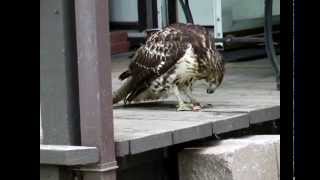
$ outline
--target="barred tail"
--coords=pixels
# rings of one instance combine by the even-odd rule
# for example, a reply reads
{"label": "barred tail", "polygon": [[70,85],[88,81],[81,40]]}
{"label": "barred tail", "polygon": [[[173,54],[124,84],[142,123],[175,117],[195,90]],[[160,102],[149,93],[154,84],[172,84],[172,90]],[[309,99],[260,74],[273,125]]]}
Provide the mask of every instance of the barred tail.
{"label": "barred tail", "polygon": [[131,74],[129,70],[126,70],[126,71],[120,74],[119,76],[119,80],[123,80],[129,77],[130,75],[131,77]]}
{"label": "barred tail", "polygon": [[217,78],[219,85],[222,83],[224,77],[225,69],[225,63],[223,58],[221,54],[219,53],[217,53],[216,56],[216,62],[217,66],[216,64],[217,69],[216,67],[217,71]]}
{"label": "barred tail", "polygon": [[130,78],[125,81],[125,82],[117,91],[113,92],[113,104],[115,104],[124,99],[130,92],[132,88],[133,81],[132,78]]}

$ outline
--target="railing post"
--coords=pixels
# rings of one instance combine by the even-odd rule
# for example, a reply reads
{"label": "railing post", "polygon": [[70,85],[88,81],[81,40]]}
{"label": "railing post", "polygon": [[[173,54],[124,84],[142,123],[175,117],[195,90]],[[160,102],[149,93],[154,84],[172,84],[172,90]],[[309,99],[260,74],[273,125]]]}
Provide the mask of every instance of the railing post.
{"label": "railing post", "polygon": [[75,39],[74,12],[73,1],[65,0],[41,0],[40,3],[40,90],[41,112],[41,116],[43,131],[43,144],[66,145],[80,145],[80,129],[79,108],[78,95],[77,64]]}
{"label": "railing post", "polygon": [[109,34],[108,0],[75,0],[76,18],[76,30],[77,38],[78,60],[79,90],[80,111],[81,131],[81,144],[87,146],[93,146],[98,148],[100,161],[98,164],[91,167],[85,167],[81,168],[84,180],[112,180],[116,179],[116,174],[115,169],[117,168],[115,154],[113,127],[112,94],[111,81],[111,64]]}
{"label": "railing post", "polygon": [[[76,53],[75,30],[74,1],[64,0],[41,0],[40,3],[40,88],[41,118],[41,123],[43,130],[43,144],[58,145],[80,145],[80,120],[79,113],[77,60]],[[73,180],[73,173],[70,168],[66,168],[65,166],[47,165],[40,162],[40,175],[42,180],[54,179],[63,180]]]}

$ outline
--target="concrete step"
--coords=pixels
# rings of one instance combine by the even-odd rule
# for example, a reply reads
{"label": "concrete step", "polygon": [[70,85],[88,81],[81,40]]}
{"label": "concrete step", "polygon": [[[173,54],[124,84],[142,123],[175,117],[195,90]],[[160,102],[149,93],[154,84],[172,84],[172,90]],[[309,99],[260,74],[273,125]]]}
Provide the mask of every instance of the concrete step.
{"label": "concrete step", "polygon": [[248,136],[240,138],[209,142],[195,147],[186,148],[178,154],[179,166],[179,172],[180,180],[276,180],[280,179],[280,135],[257,135],[253,136]]}

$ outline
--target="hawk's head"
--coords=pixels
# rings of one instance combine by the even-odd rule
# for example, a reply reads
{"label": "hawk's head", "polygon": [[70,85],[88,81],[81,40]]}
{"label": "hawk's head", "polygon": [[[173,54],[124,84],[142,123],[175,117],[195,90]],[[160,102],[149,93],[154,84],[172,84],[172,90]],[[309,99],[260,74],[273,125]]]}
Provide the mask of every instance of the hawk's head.
{"label": "hawk's head", "polygon": [[208,94],[211,94],[215,92],[216,88],[220,86],[221,82],[220,82],[213,76],[209,76],[208,78],[204,79],[206,83],[207,87],[207,90],[206,90]]}
{"label": "hawk's head", "polygon": [[221,85],[223,78],[225,69],[224,68],[224,62],[223,62],[221,54],[219,52],[209,51],[211,52],[207,52],[205,57],[200,60],[199,65],[199,74],[198,79],[201,80],[206,85],[207,89],[207,93],[210,94],[214,93],[216,89],[217,88]]}

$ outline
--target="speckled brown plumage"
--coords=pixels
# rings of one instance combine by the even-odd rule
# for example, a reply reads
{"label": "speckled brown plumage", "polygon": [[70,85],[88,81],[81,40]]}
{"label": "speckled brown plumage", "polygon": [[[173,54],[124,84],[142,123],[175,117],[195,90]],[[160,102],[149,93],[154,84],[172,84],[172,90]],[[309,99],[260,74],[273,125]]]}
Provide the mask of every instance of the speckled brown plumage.
{"label": "speckled brown plumage", "polygon": [[158,99],[163,96],[162,92],[168,93],[174,84],[180,89],[191,88],[194,81],[203,79],[207,82],[219,86],[222,82],[224,71],[224,64],[221,55],[216,49],[214,44],[214,40],[210,37],[209,33],[205,28],[198,25],[186,24],[172,24],[160,31],[154,33],[147,39],[146,43],[137,50],[127,70],[122,73],[118,78],[126,81],[119,90],[113,93],[113,104],[123,100],[129,102],[139,100]]}

